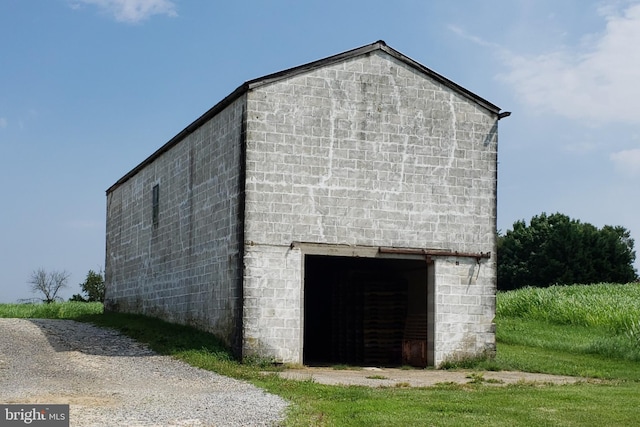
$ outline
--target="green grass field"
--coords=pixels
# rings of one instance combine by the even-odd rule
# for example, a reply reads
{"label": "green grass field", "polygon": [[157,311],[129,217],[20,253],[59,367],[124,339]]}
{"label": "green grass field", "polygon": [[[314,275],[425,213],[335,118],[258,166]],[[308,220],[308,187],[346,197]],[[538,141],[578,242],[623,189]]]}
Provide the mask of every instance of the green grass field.
{"label": "green grass field", "polygon": [[261,375],[269,365],[256,360],[241,364],[234,360],[216,338],[203,332],[141,316],[108,313],[103,315],[97,308],[45,308],[41,315],[31,307],[20,308],[0,304],[0,317],[55,317],[56,310],[61,316],[115,328],[132,337],[148,344],[159,353],[171,355],[194,365],[251,382],[292,402],[286,422],[289,426],[462,426],[481,425],[504,426],[632,426],[640,424],[640,344],[638,340],[640,323],[640,284],[618,285],[601,284],[590,286],[573,286],[518,290],[499,294],[496,317],[498,348],[496,360],[475,362],[474,369],[515,369],[534,372],[584,376],[591,379],[577,384],[567,385],[520,384],[508,386],[497,386],[481,382],[463,385],[444,384],[427,388],[370,388],[355,386],[326,386],[307,381],[284,380],[275,375]]}
{"label": "green grass field", "polygon": [[88,315],[103,314],[103,307],[102,303],[96,302],[91,303],[75,302],[62,302],[64,303],[38,304],[0,304],[0,317],[5,318],[36,318],[59,319],[75,319],[81,316]]}

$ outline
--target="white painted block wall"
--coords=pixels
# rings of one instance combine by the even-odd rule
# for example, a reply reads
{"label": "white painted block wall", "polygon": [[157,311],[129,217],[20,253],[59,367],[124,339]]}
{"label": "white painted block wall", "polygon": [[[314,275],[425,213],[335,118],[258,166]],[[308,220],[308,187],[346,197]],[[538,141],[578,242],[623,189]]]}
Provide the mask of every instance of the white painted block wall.
{"label": "white painted block wall", "polygon": [[245,303],[244,326],[244,351],[248,354],[274,355],[283,362],[301,362],[302,319],[300,315],[302,284],[300,273],[303,258],[288,248],[293,241],[370,246],[389,246],[413,248],[435,248],[471,252],[494,252],[494,258],[483,262],[479,271],[473,269],[474,259],[438,259],[436,263],[436,365],[449,358],[470,356],[494,348],[493,317],[495,306],[495,253],[497,116],[381,51],[252,89],[247,96],[247,140],[245,282]]}

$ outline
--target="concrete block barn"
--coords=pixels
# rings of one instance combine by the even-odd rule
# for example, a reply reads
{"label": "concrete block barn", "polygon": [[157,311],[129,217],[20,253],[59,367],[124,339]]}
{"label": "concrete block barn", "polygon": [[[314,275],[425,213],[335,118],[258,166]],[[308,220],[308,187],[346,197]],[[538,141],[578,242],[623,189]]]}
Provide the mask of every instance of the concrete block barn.
{"label": "concrete block barn", "polygon": [[289,363],[324,364],[439,366],[444,361],[481,355],[495,350],[497,135],[499,119],[509,114],[487,101],[379,41],[372,44],[244,83],[151,155],[107,190],[106,309],[147,314],[175,322],[192,325],[220,336],[239,356],[258,356]]}

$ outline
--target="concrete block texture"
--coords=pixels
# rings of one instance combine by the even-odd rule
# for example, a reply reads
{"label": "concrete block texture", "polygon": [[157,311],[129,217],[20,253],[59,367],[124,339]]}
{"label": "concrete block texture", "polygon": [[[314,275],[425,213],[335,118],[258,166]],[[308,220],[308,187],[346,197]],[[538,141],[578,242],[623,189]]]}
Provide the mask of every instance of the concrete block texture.
{"label": "concrete block texture", "polygon": [[464,252],[492,252],[490,260],[440,256],[433,259],[433,283],[429,285],[430,359],[436,366],[450,358],[473,357],[495,349],[494,327],[496,276],[497,110],[482,100],[383,47],[360,53],[245,84],[173,139],[107,192],[106,308],[155,315],[177,322],[193,325],[217,334],[240,354],[272,358],[281,362],[303,363],[304,329],[304,253],[293,242],[366,248],[387,247],[433,249]]}
{"label": "concrete block texture", "polygon": [[[262,86],[247,94],[246,218],[245,239],[253,245],[246,253],[255,258],[256,248],[271,244],[285,249],[294,241],[371,246],[387,246],[417,248],[438,248],[464,252],[495,252],[497,117],[454,91],[382,52],[376,52]],[[480,304],[481,298],[495,295],[495,257],[478,265],[474,259],[445,258],[437,261],[434,356],[436,366],[447,359],[477,356],[496,347],[492,328],[495,304]],[[245,351],[272,352],[276,342],[270,322],[248,319],[245,314]],[[251,267],[252,275],[245,275],[245,289],[261,288],[265,280],[282,281],[295,290],[302,286],[297,269],[292,268],[279,280],[271,267],[244,259]],[[281,314],[297,312],[301,303],[295,300],[292,306],[283,307],[284,300],[263,298],[261,308],[282,308]],[[302,362],[295,349],[276,351],[283,361]],[[284,254],[276,264],[283,266]],[[299,337],[297,323],[293,336]]]}
{"label": "concrete block texture", "polygon": [[435,261],[435,293],[436,297],[434,335],[434,364],[437,366],[446,361],[455,361],[493,355],[495,351],[495,300],[496,266],[495,259],[478,262],[472,258],[445,257]]}
{"label": "concrete block texture", "polygon": [[[287,245],[294,240],[341,244],[412,247],[436,247],[462,251],[491,251],[495,232],[496,165],[496,116],[381,51],[302,74],[251,90],[247,96],[247,134],[246,239],[257,243]],[[274,124],[283,124],[282,132],[265,129]]]}
{"label": "concrete block texture", "polygon": [[302,287],[303,257],[300,250],[284,246],[250,244],[245,249],[244,279],[245,287],[245,307],[243,323],[243,354],[273,359],[283,362],[302,362],[302,312],[303,302]]}
{"label": "concrete block texture", "polygon": [[[218,334],[229,345],[239,347],[242,306],[241,281],[242,259],[240,195],[243,187],[241,176],[242,118],[246,99],[240,98],[129,179],[107,195],[106,308],[159,316],[170,321],[193,325]],[[156,185],[159,193],[156,224],[154,220],[152,191]]]}

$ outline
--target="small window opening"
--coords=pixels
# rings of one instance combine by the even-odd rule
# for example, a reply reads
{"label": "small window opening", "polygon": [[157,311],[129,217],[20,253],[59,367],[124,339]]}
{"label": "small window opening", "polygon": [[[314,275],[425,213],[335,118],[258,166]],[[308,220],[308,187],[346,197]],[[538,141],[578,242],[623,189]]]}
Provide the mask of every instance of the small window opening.
{"label": "small window opening", "polygon": [[153,226],[157,228],[159,221],[159,185],[157,184],[153,187],[152,192],[152,218]]}

